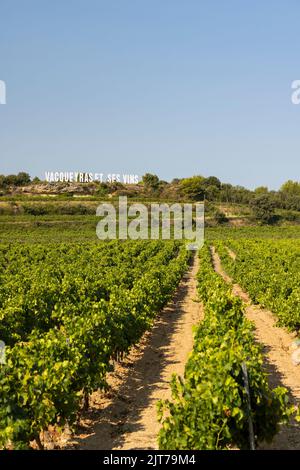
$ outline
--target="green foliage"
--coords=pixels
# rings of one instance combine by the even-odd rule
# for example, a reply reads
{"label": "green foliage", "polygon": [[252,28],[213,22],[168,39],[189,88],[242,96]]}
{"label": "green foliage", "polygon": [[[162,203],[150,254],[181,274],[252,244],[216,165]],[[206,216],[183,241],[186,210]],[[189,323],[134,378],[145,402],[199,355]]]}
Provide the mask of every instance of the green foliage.
{"label": "green foliage", "polygon": [[107,183],[99,183],[99,186],[96,192],[97,196],[104,197],[106,197],[109,193],[109,184]]}
{"label": "green foliage", "polygon": [[288,419],[290,412],[286,390],[282,388],[270,389],[262,366],[263,361],[260,349],[255,343],[252,324],[245,319],[241,300],[233,296],[230,289],[212,268],[209,250],[207,246],[202,249],[200,256],[199,285],[199,294],[205,306],[205,318],[195,331],[195,342],[193,351],[186,365],[184,379],[174,376],[171,383],[172,393],[172,401],[159,402],[159,419],[163,423],[159,435],[159,449],[202,450],[226,449],[234,446],[243,449],[249,448],[248,416],[249,412],[241,365],[245,363],[248,371],[251,397],[251,418],[253,423],[256,441],[271,440],[278,430],[279,423]]}
{"label": "green foliage", "polygon": [[253,210],[255,216],[257,220],[264,224],[270,224],[274,223],[276,219],[274,210],[276,205],[274,203],[267,194],[262,194],[257,196],[250,202],[250,206]]}
{"label": "green foliage", "polygon": [[201,176],[196,176],[189,178],[185,178],[180,181],[180,189],[183,194],[184,195],[194,200],[203,200],[204,196],[204,191],[203,182],[205,178]]}
{"label": "green foliage", "polygon": [[300,182],[289,180],[283,184],[280,189],[280,190],[282,193],[294,196],[300,196]]}
{"label": "green foliage", "polygon": [[24,172],[20,172],[16,175],[13,174],[5,176],[4,175],[0,175],[0,187],[5,188],[3,187],[10,186],[24,186],[30,184],[31,180],[30,176],[28,173]]}
{"label": "green foliage", "polygon": [[158,189],[159,187],[159,181],[160,183],[158,176],[153,174],[147,173],[142,177],[142,179],[143,183],[146,190],[154,191]]}
{"label": "green foliage", "polygon": [[23,448],[44,429],[50,424],[73,423],[80,408],[83,396],[97,389],[106,387],[106,374],[110,367],[110,360],[128,352],[130,348],[152,324],[156,314],[170,299],[187,266],[189,254],[182,243],[155,241],[130,241],[122,243],[115,241],[99,244],[61,244],[53,246],[31,245],[18,246],[4,244],[0,246],[1,259],[0,268],[0,338],[6,342],[7,363],[0,366],[0,448]]}
{"label": "green foliage", "polygon": [[[217,244],[219,254],[221,255],[222,262],[228,274],[248,292],[253,302],[258,303],[264,307],[268,308],[278,316],[280,325],[285,326],[292,330],[300,330],[300,245],[299,240],[295,239],[289,240],[262,240],[258,239],[250,240],[234,240],[230,239]],[[229,255],[226,247],[227,245],[237,256],[234,261]],[[260,233],[256,231],[257,235]]]}
{"label": "green foliage", "polygon": [[298,406],[297,408],[296,406],[295,413],[296,411],[295,420],[298,422],[300,422],[300,406]]}
{"label": "green foliage", "polygon": [[33,185],[34,184],[38,184],[42,183],[42,181],[39,177],[35,176],[32,180]]}
{"label": "green foliage", "polygon": [[[53,214],[62,215],[95,215],[95,206],[82,203],[74,203],[72,200],[72,203],[65,202],[64,204],[38,203],[28,203],[26,202],[21,205],[20,208],[25,214],[36,216],[49,215]],[[60,195],[60,198],[65,199],[70,199],[70,194],[66,193]]]}
{"label": "green foliage", "polygon": [[208,176],[210,177],[204,178],[202,185],[205,187],[214,187],[219,190],[220,188],[221,190],[221,182],[217,177],[213,176]]}
{"label": "green foliage", "polygon": [[268,188],[265,186],[260,186],[258,187],[254,190],[255,194],[259,195],[263,194],[267,194],[268,192]]}
{"label": "green foliage", "polygon": [[276,226],[261,226],[239,227],[226,226],[220,227],[208,228],[206,231],[206,239],[215,241],[218,240],[227,241],[244,239],[265,241],[270,240],[270,241],[283,239],[286,240],[295,241],[297,244],[300,237],[300,231],[299,226],[284,226],[280,227]]}
{"label": "green foliage", "polygon": [[216,208],[214,208],[213,212],[212,210],[212,215],[215,221],[219,224],[223,224],[228,222],[228,219],[224,213],[225,212],[223,212]]}
{"label": "green foliage", "polygon": [[182,179],[179,183],[179,186],[182,194],[190,199],[195,200],[202,200],[205,198],[209,200],[218,200],[219,198],[221,187],[221,181],[217,178],[215,176],[211,176],[206,178],[201,176],[194,176],[194,177]]}
{"label": "green foliage", "polygon": [[[16,175],[0,175],[0,195],[2,199],[7,198],[14,199],[20,202],[24,197],[28,201],[37,198],[44,201],[50,199],[53,203],[55,198],[71,198],[76,195],[84,195],[93,200],[105,198],[112,194],[116,196],[123,195],[137,200],[153,198],[165,201],[178,201],[182,197],[193,200],[205,200],[230,204],[252,205],[258,219],[265,223],[272,223],[276,218],[268,218],[267,213],[276,208],[276,216],[279,210],[300,211],[300,182],[290,180],[283,184],[279,191],[270,190],[265,186],[261,186],[252,191],[242,186],[223,183],[215,176],[204,177],[200,175],[181,179],[175,177],[170,183],[159,179],[157,175],[147,173],[143,176],[142,181],[136,185],[124,185],[119,182],[103,183],[89,182],[89,175],[84,173],[84,183],[78,187],[79,182],[75,187],[69,182],[58,182],[52,185],[51,193],[49,193],[49,185],[44,181],[40,181],[38,177],[31,179],[29,173],[21,172]],[[17,186],[25,186],[32,183],[31,193],[22,194],[15,190]],[[262,202],[256,199],[260,196],[266,196],[269,206],[266,210],[262,208]],[[45,184],[45,194],[40,194],[42,187],[36,194],[34,186],[39,183]],[[285,219],[285,214],[279,214]]]}

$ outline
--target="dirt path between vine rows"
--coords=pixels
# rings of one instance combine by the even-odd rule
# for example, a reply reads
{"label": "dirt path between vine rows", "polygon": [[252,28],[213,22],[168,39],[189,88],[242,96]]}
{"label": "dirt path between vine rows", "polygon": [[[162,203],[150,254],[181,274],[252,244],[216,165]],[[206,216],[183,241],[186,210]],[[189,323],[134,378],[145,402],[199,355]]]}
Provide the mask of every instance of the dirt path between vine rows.
{"label": "dirt path between vine rows", "polygon": [[[256,339],[263,347],[263,351],[265,359],[265,367],[269,377],[270,387],[283,386],[289,390],[291,401],[296,404],[300,404],[300,365],[297,366],[292,363],[291,356],[292,351],[291,346],[295,336],[284,329],[276,326],[276,318],[273,313],[257,305],[253,305],[248,294],[237,284],[233,284],[233,293],[244,301],[246,306],[246,314],[248,319],[254,322],[255,326],[255,335]],[[291,450],[300,449],[300,424],[293,421],[289,426],[282,426],[282,428],[272,443],[260,447],[266,449]],[[222,267],[221,260],[214,247],[212,247],[212,257],[215,271],[223,277],[226,282],[231,283],[232,279],[226,274]],[[234,260],[234,252],[231,255]]]}
{"label": "dirt path between vine rows", "polygon": [[108,381],[110,388],[107,393],[94,393],[92,397],[90,411],[84,414],[80,424],[80,430],[72,440],[72,445],[80,449],[101,449],[105,450],[116,449],[157,449],[157,436],[160,426],[157,420],[156,402],[160,399],[171,398],[169,383],[172,373],[183,375],[187,358],[193,347],[193,326],[197,324],[202,317],[202,308],[201,303],[195,301],[197,297],[196,284],[196,274],[198,270],[198,257],[195,256],[191,266],[179,285],[172,302],[164,309],[155,322],[152,330],[145,334],[141,341],[122,362],[115,365],[115,370],[109,376]]}

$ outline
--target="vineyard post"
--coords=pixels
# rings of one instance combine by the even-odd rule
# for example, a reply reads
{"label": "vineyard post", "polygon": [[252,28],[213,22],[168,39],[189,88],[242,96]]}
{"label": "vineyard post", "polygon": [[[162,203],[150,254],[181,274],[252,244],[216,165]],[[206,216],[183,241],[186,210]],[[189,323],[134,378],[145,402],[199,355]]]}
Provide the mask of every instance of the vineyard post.
{"label": "vineyard post", "polygon": [[248,413],[249,436],[250,450],[255,450],[255,444],[254,433],[253,424],[251,416],[251,400],[249,384],[247,367],[245,362],[242,363],[242,368],[244,383],[244,385],[246,393],[247,409]]}

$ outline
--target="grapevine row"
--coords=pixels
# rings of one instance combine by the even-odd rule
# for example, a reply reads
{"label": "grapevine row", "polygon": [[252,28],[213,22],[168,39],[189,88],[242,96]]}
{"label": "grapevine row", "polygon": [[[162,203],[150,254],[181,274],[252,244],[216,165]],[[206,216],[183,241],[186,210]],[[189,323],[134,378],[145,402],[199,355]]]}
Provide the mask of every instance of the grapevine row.
{"label": "grapevine row", "polygon": [[[106,374],[111,368],[111,359],[122,353],[128,352],[129,348],[138,341],[145,330],[151,326],[155,315],[168,301],[187,267],[189,253],[184,246],[174,242],[152,242],[145,248],[148,252],[149,260],[145,257],[144,264],[136,263],[133,253],[129,259],[128,250],[137,250],[136,243],[129,243],[132,247],[119,244],[119,252],[126,251],[126,257],[119,256],[114,275],[118,272],[120,277],[109,278],[110,269],[106,269],[105,280],[109,286],[109,296],[97,296],[92,284],[87,285],[93,289],[91,294],[86,287],[82,288],[81,283],[85,283],[85,274],[89,272],[81,257],[77,258],[77,271],[73,263],[69,260],[79,293],[74,289],[74,298],[69,296],[65,306],[60,302],[60,310],[63,309],[56,324],[43,330],[39,327],[31,329],[24,341],[16,341],[6,349],[6,364],[0,366],[0,448],[26,448],[33,439],[39,440],[40,432],[51,424],[61,426],[74,423],[82,405],[83,398],[96,389],[106,388]],[[93,263],[93,279],[101,277],[103,267],[111,262],[116,263],[116,259],[110,253],[104,265]],[[122,265],[121,260],[126,258],[133,268],[128,274],[130,281],[126,282],[127,266]],[[102,249],[98,246],[89,249],[94,253]],[[42,256],[41,252],[32,251],[32,256]],[[81,248],[73,247],[75,255]],[[140,275],[133,275],[136,268]],[[142,250],[136,256],[144,256]]]}
{"label": "grapevine row", "polygon": [[[265,440],[271,440],[278,430],[280,422],[287,420],[289,413],[286,389],[279,387],[272,390],[268,384],[267,377],[263,369],[263,360],[260,348],[254,341],[253,326],[245,317],[241,300],[232,295],[230,288],[213,269],[209,247],[206,245],[200,252],[200,269],[198,275],[198,292],[205,309],[205,317],[195,330],[194,347],[186,365],[184,379],[174,375],[171,383],[172,400],[162,401],[159,405],[159,418],[162,424],[159,436],[159,445],[161,449],[173,449],[206,450],[236,448],[244,449],[250,447],[249,420],[253,423],[256,444]],[[243,363],[248,372],[250,388],[251,403],[249,407],[244,381]]]}
{"label": "grapevine row", "polygon": [[[237,240],[228,240],[224,242],[217,243],[218,251],[221,257],[225,269],[228,274],[248,292],[253,302],[257,303],[264,307],[268,308],[278,316],[280,325],[285,326],[292,330],[300,330],[300,324],[300,244],[298,240]],[[237,255],[235,259],[229,256],[227,246]]]}

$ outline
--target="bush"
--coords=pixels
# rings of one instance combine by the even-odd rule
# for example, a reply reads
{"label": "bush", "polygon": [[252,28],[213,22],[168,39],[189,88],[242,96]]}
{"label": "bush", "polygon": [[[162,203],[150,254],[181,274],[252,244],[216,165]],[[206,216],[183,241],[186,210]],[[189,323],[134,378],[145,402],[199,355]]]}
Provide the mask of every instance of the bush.
{"label": "bush", "polygon": [[275,223],[277,219],[274,212],[275,205],[274,201],[270,199],[270,198],[267,194],[263,194],[254,198],[250,203],[250,207],[251,207],[257,220],[264,224],[271,224]]}
{"label": "bush", "polygon": [[227,223],[228,221],[228,219],[223,212],[216,208],[215,208],[212,213],[214,219],[216,223],[220,224]]}

